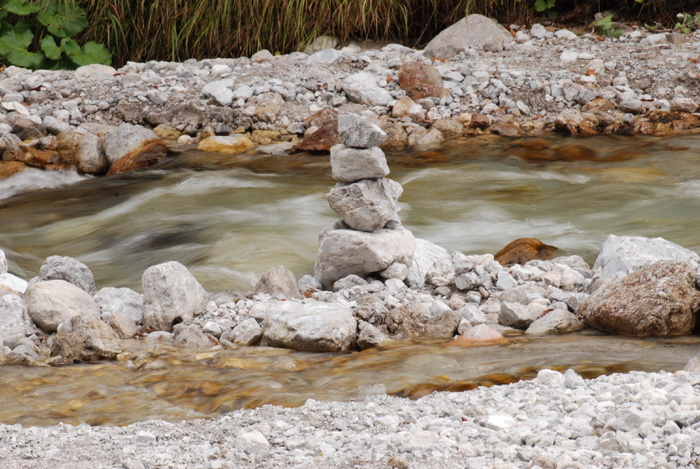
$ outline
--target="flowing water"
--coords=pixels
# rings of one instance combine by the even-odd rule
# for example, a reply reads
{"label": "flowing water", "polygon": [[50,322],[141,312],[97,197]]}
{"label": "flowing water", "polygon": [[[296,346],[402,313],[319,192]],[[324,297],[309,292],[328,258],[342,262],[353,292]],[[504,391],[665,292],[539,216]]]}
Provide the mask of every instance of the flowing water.
{"label": "flowing water", "polygon": [[[46,257],[57,254],[78,258],[92,269],[99,286],[125,286],[140,290],[140,275],[149,266],[174,259],[186,265],[208,291],[245,293],[268,267],[283,264],[300,276],[313,271],[318,231],[331,226],[336,218],[323,197],[332,185],[328,156],[213,155],[182,147],[177,155],[152,169],[114,177],[94,178],[30,171],[0,182],[0,248],[6,252],[12,273],[27,279],[33,277]],[[415,397],[435,389],[467,389],[471,386],[525,377],[543,367],[570,367],[591,375],[610,371],[678,369],[699,349],[695,337],[665,341],[636,341],[614,337],[585,334],[534,340],[514,338],[508,346],[468,348],[422,343],[339,356],[293,352],[257,347],[200,355],[174,351],[138,352],[117,362],[59,368],[0,367],[0,380],[5,390],[0,396],[0,421],[47,425],[58,421],[121,424],[147,418],[181,419],[266,403],[297,405],[311,397],[319,399],[358,399],[368,392],[384,392]],[[700,180],[700,136],[688,135],[668,138],[600,137],[585,139],[520,139],[473,138],[430,151],[388,155],[392,178],[403,184],[401,220],[416,236],[467,254],[493,252],[518,237],[535,237],[592,262],[608,234],[662,237],[699,251]]]}

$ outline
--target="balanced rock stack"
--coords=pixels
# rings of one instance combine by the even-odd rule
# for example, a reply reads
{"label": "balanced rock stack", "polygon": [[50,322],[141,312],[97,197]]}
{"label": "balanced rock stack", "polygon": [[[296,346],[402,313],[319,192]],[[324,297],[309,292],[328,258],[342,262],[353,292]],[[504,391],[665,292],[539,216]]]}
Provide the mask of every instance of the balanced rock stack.
{"label": "balanced rock stack", "polygon": [[331,148],[332,177],[339,182],[326,196],[330,206],[342,219],[333,228],[322,231],[319,236],[319,250],[315,267],[315,276],[326,289],[331,289],[336,281],[352,274],[364,277],[373,273],[385,278],[405,279],[413,260],[416,243],[413,233],[403,228],[399,218],[397,201],[403,190],[400,184],[384,177],[390,173],[384,153],[379,147],[387,137],[386,133],[377,126],[359,116],[345,115],[338,118],[338,133],[342,143]]}

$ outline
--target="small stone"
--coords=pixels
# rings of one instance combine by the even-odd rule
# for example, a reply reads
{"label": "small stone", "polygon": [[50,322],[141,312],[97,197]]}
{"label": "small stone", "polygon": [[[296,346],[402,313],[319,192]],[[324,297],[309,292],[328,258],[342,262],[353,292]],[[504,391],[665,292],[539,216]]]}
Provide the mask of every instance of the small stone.
{"label": "small stone", "polygon": [[241,153],[252,148],[255,146],[251,140],[242,136],[210,136],[200,141],[197,148],[199,150],[210,152],[228,154],[234,154]]}
{"label": "small stone", "polygon": [[341,141],[346,147],[365,148],[378,147],[386,140],[387,134],[378,126],[357,115],[352,114],[348,115],[343,115],[338,118],[338,134]]}
{"label": "small stone", "polygon": [[383,151],[377,147],[364,149],[356,148],[350,148],[344,145],[336,145],[331,148],[330,157],[333,179],[344,182],[352,182],[364,179],[373,179],[382,178],[388,175],[390,171]]}

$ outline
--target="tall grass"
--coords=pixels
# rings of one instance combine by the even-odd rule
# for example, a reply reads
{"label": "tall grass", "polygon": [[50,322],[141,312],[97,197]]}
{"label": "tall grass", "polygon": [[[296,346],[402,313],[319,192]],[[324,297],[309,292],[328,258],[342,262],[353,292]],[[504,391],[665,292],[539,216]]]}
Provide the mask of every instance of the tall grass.
{"label": "tall grass", "polygon": [[[191,58],[248,56],[261,49],[284,53],[296,50],[321,35],[334,35],[344,42],[354,39],[391,40],[414,46],[425,42],[446,27],[469,13],[480,13],[497,19],[503,23],[530,22],[537,14],[534,9],[535,0],[59,0],[77,3],[87,11],[91,24],[83,34],[83,38],[103,43],[112,51],[115,64],[120,65],[127,61],[167,60],[180,61]],[[556,8],[560,14],[580,11],[578,21],[588,21],[593,13],[610,7],[648,22],[650,15],[660,18],[661,22],[673,21],[676,13],[698,7],[698,0],[645,0],[641,3],[634,0],[598,0],[594,2],[577,2],[573,0],[557,0]],[[37,0],[43,2],[58,0]]]}

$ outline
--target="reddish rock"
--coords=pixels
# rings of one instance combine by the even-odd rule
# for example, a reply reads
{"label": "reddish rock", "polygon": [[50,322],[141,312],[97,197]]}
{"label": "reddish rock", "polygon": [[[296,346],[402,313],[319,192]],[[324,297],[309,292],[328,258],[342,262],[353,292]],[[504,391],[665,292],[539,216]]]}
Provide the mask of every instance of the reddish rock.
{"label": "reddish rock", "polygon": [[404,118],[408,118],[415,122],[421,122],[425,120],[425,109],[408,96],[404,96],[396,101],[391,112],[392,117],[399,119]]}
{"label": "reddish rock", "polygon": [[29,166],[40,168],[44,168],[49,165],[62,163],[58,151],[50,150],[41,150],[30,146],[25,152],[23,160]]}
{"label": "reddish rock", "polygon": [[669,135],[679,131],[683,131],[695,128],[700,127],[700,118],[690,113],[669,111],[654,110],[647,113],[635,123],[634,130],[638,133],[654,135]]}
{"label": "reddish rock", "polygon": [[168,154],[169,149],[163,142],[154,142],[124,156],[111,165],[107,175],[122,173],[150,166],[156,163]]}
{"label": "reddish rock", "polygon": [[519,238],[508,244],[494,255],[495,260],[503,265],[514,264],[524,264],[531,260],[547,260],[553,258],[558,248],[545,244],[540,240],[536,238]]}
{"label": "reddish rock", "polygon": [[295,147],[295,151],[320,152],[329,152],[331,147],[341,143],[338,134],[338,126],[337,113],[333,110],[324,109],[311,116],[307,121],[307,125],[319,127],[316,131],[309,135],[305,136],[303,140]]}
{"label": "reddish rock", "polygon": [[569,110],[561,113],[557,118],[555,122],[555,130],[565,134],[576,135],[598,135],[600,122],[596,115],[589,113],[583,113],[573,110]]}
{"label": "reddish rock", "polygon": [[480,113],[476,113],[472,115],[469,127],[473,129],[479,129],[484,130],[488,128],[490,124],[490,120],[489,116]]}
{"label": "reddish rock", "polygon": [[510,123],[499,121],[490,126],[489,131],[494,134],[505,137],[515,138],[520,137],[523,135],[520,129],[517,125]]}
{"label": "reddish rock", "polygon": [[0,161],[0,179],[4,179],[21,172],[29,168],[24,163],[17,161]]}
{"label": "reddish rock", "polygon": [[596,328],[617,334],[636,337],[665,337],[692,334],[695,324],[695,315],[700,305],[700,294],[696,287],[696,272],[686,261],[666,260],[657,262],[642,268],[622,278],[616,279],[602,285],[581,304],[577,312],[587,323]]}
{"label": "reddish rock", "polygon": [[610,101],[606,99],[602,98],[595,98],[584,105],[581,109],[582,112],[603,112],[610,111],[615,109],[615,105]]}
{"label": "reddish rock", "polygon": [[414,100],[430,97],[441,98],[447,94],[447,90],[443,86],[442,78],[436,68],[431,65],[411,61],[402,65],[399,71],[399,84],[402,89],[406,91],[407,95]]}

